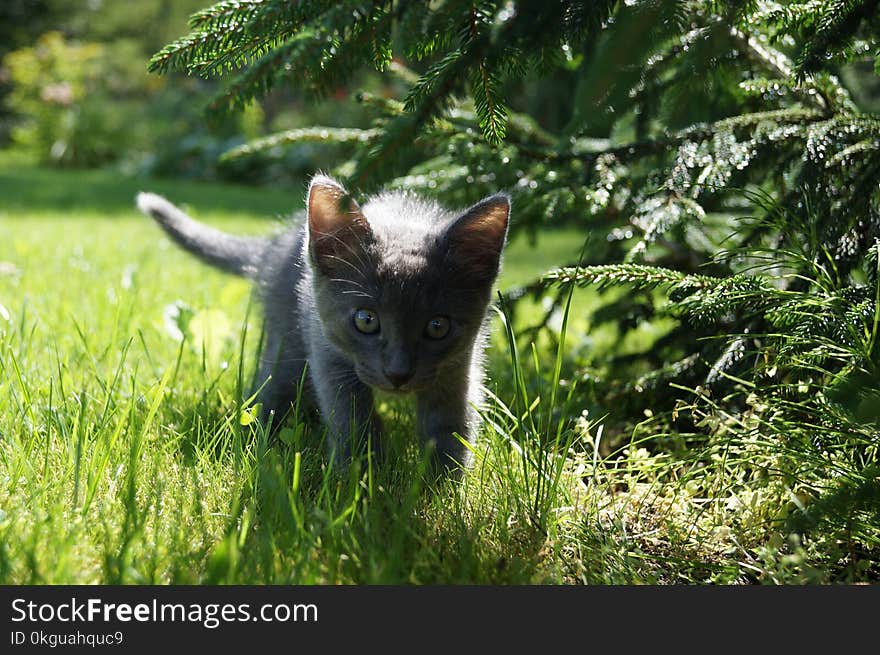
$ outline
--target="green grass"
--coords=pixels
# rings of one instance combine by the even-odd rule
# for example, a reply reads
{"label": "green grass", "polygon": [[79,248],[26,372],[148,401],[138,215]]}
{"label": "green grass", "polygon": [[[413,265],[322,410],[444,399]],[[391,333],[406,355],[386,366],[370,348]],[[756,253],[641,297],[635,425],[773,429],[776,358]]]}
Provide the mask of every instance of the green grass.
{"label": "green grass", "polygon": [[[607,454],[602,447],[602,426],[587,420],[565,372],[566,354],[540,341],[511,348],[513,327],[496,318],[489,380],[498,398],[490,403],[474,466],[459,483],[425,485],[406,407],[383,405],[394,461],[373,466],[361,461],[345,476],[328,472],[311,424],[293,424],[270,446],[240,402],[249,383],[260,325],[247,282],[212,271],[172,246],[156,227],[133,208],[133,195],[142,188],[164,193],[213,225],[231,231],[261,233],[301,205],[304,188],[273,190],[123,178],[109,172],[50,172],[7,161],[0,163],[0,576],[2,583],[620,583],[766,580],[771,582],[815,580],[802,549],[766,527],[768,516],[790,501],[782,487],[770,500],[743,499],[739,464],[701,452],[680,459],[636,441]],[[506,254],[502,288],[527,281],[553,263],[575,259],[580,246],[576,232],[545,235],[538,250],[516,239]],[[582,306],[555,329],[571,344],[581,338],[588,326]],[[182,308],[191,318],[186,326],[172,315]],[[590,294],[578,294],[574,304],[590,302]]]}
{"label": "green grass", "polygon": [[[348,480],[327,474],[315,438],[266,448],[265,440],[240,423],[238,398],[252,368],[259,327],[258,312],[253,308],[243,337],[251,294],[248,282],[213,272],[172,246],[157,228],[133,208],[133,196],[140,189],[156,190],[190,207],[195,214],[226,230],[258,233],[276,228],[278,218],[300,207],[303,189],[275,191],[125,179],[108,172],[63,172],[7,167],[0,172],[0,239],[4,272],[0,282],[0,376],[0,580],[17,583],[300,582],[516,582],[557,580],[557,574],[541,566],[543,542],[530,526],[516,523],[510,495],[485,465],[460,489],[452,485],[431,492],[422,487],[416,454],[406,447],[410,422],[403,409],[389,408],[404,462]],[[194,312],[186,342],[175,341],[165,313],[178,302]],[[527,277],[541,271],[539,262],[516,263],[531,256],[527,247],[510,253],[511,271]]]}

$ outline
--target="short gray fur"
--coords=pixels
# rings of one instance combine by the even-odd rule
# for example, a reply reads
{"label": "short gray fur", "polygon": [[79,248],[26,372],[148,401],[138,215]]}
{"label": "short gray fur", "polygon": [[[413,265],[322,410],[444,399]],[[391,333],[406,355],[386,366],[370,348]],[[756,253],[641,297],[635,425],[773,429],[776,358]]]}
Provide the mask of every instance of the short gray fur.
{"label": "short gray fur", "polygon": [[[434,202],[401,192],[381,193],[358,206],[335,180],[319,174],[310,183],[307,205],[307,221],[271,238],[233,237],[198,223],[160,196],[143,192],[136,197],[139,209],[153,217],[178,244],[210,265],[257,280],[264,311],[265,344],[257,377],[263,420],[278,426],[294,400],[305,369],[308,395],[315,401],[328,429],[327,447],[338,466],[349,461],[353,449],[368,437],[378,449],[381,427],[373,406],[373,390],[415,395],[419,436],[423,444],[433,448],[435,462],[446,472],[468,463],[469,451],[455,435],[472,442],[479,424],[476,408],[482,400],[483,351],[487,335],[486,316],[507,232],[510,200],[504,195],[492,196],[463,212],[450,212]],[[366,310],[379,324],[376,333],[363,333],[353,320],[357,310]]]}

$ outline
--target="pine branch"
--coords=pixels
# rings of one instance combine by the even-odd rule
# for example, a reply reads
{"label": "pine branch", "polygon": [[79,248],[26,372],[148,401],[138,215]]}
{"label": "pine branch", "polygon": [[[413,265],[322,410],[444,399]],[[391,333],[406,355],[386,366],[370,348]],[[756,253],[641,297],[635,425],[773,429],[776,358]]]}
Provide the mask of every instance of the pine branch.
{"label": "pine branch", "polygon": [[321,143],[330,144],[353,143],[368,143],[375,139],[381,132],[377,129],[370,130],[347,128],[317,127],[290,130],[255,140],[227,151],[221,155],[220,161],[228,161],[253,155],[275,147],[301,143]]}
{"label": "pine branch", "polygon": [[477,70],[470,80],[474,99],[474,104],[479,120],[479,126],[484,136],[490,144],[497,145],[503,141],[507,134],[507,124],[508,120],[507,111],[501,100],[498,78],[490,73],[484,61],[479,61]]}
{"label": "pine branch", "polygon": [[[301,32],[254,61],[246,71],[232,80],[223,91],[211,100],[210,109],[214,111],[221,111],[231,108],[242,108],[254,99],[268,94],[277,83],[284,80],[292,80],[298,71],[285,67],[285,63],[295,59],[301,68],[306,68],[308,63],[318,66],[324,57],[325,43],[311,32]],[[301,79],[300,84],[306,81]]]}
{"label": "pine branch", "polygon": [[293,3],[282,0],[264,0],[242,1],[235,0],[221,3],[195,14],[191,19],[193,30],[191,34],[168,45],[151,58],[150,71],[164,73],[175,69],[203,75],[219,74],[224,71],[245,66],[251,61],[262,56],[302,28],[310,16],[318,16],[334,3],[315,0]]}
{"label": "pine branch", "polygon": [[[542,279],[545,284],[557,284],[566,285],[574,283],[579,286],[596,286],[600,288],[621,285],[640,290],[671,286],[680,284],[688,277],[684,274],[667,269],[637,264],[623,264],[580,267],[566,267],[550,271],[544,275]],[[706,284],[711,284],[711,279],[705,278]]]}
{"label": "pine branch", "polygon": [[248,21],[269,3],[269,0],[225,0],[205,9],[200,10],[191,16],[189,22],[191,29],[201,31],[220,29],[231,23],[238,21]]}
{"label": "pine branch", "polygon": [[862,21],[874,19],[878,11],[878,0],[829,0],[818,14],[810,37],[796,58],[796,69],[798,77],[802,79],[807,75],[816,72],[826,65],[829,59],[843,56],[846,49],[853,40]]}

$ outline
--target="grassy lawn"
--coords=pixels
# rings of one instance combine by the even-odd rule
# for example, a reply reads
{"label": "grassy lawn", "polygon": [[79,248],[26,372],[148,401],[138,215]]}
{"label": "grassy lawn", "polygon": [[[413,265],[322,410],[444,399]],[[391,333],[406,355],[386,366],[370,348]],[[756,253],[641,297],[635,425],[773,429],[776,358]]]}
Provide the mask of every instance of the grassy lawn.
{"label": "grassy lawn", "polygon": [[[259,326],[256,310],[245,324],[251,291],[248,282],[214,272],[172,246],[156,227],[133,208],[133,195],[143,187],[168,195],[203,219],[230,231],[259,233],[276,228],[278,219],[300,207],[304,188],[273,190],[127,179],[103,172],[67,173],[6,165],[0,172],[0,262],[0,580],[7,583],[312,582],[410,582],[561,581],[565,575],[548,558],[545,532],[525,523],[514,505],[522,501],[505,486],[519,482],[481,466],[460,489],[453,485],[431,491],[421,488],[415,455],[406,448],[410,420],[405,408],[389,408],[404,463],[345,481],[326,476],[315,436],[300,435],[270,447],[241,422],[238,398],[250,372]],[[525,243],[513,246],[507,258],[509,280],[524,281],[541,270],[541,261]],[[170,310],[184,306],[193,314],[184,342],[176,340]],[[544,252],[550,260],[572,248],[571,235],[548,239]]]}
{"label": "grassy lawn", "polygon": [[[154,180],[130,180],[107,172],[49,172],[5,161],[0,172],[0,583],[603,583],[796,580],[787,545],[767,541],[765,513],[785,504],[750,501],[737,495],[737,464],[706,455],[689,464],[633,442],[609,455],[600,448],[603,426],[590,424],[554,375],[555,351],[541,344],[511,359],[501,320],[496,318],[489,380],[499,399],[490,403],[474,466],[460,482],[426,488],[406,406],[382,405],[395,462],[371,467],[361,461],[346,478],[327,473],[313,423],[293,423],[270,445],[241,403],[252,369],[260,325],[247,282],[212,271],[177,249],[132,204],[137,190],[155,190],[188,207],[201,219],[228,231],[261,233],[276,228],[279,219],[301,206],[304,188],[270,190]],[[501,288],[526,282],[550,263],[575,259],[581,245],[575,232],[545,234],[537,248],[515,239],[507,253]],[[585,319],[572,316],[572,340],[586,329]],[[574,303],[590,302],[584,293]]]}

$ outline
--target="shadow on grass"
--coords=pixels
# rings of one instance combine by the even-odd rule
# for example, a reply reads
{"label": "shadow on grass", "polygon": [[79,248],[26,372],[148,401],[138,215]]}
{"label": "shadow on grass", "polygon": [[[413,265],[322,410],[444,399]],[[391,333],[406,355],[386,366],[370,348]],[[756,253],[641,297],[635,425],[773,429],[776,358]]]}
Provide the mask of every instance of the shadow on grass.
{"label": "shadow on grass", "polygon": [[[507,516],[463,493],[455,481],[435,481],[428,471],[427,462],[405,425],[399,424],[377,460],[360,454],[349,467],[334,471],[322,449],[323,431],[320,421],[311,415],[288,418],[283,427],[289,436],[268,438],[259,428],[230,429],[228,412],[211,404],[194,406],[179,423],[185,433],[202,435],[180,441],[183,457],[192,465],[200,456],[226,460],[237,469],[241,485],[230,498],[222,536],[200,555],[196,582],[205,584],[524,584],[541,579],[542,549],[547,536],[521,527],[510,528]],[[192,573],[180,568],[181,581],[193,582]]]}
{"label": "shadow on grass", "polygon": [[276,445],[262,453],[257,484],[253,490],[253,527],[233,568],[230,564],[219,577],[217,566],[209,567],[210,582],[227,582],[237,579],[279,583],[406,584],[519,584],[533,582],[539,574],[543,537],[498,539],[497,516],[474,508],[452,481],[431,481],[414,451],[399,452],[376,463],[356,462],[347,470],[328,474],[318,450],[302,451],[302,468],[297,490],[292,492],[291,480],[296,478],[296,462],[294,449]]}
{"label": "shadow on grass", "polygon": [[288,216],[302,207],[306,188],[305,183],[294,188],[272,189],[241,186],[228,184],[131,177],[109,170],[76,171],[47,169],[15,165],[0,158],[0,211],[32,217],[41,213],[78,213],[82,212],[113,215],[135,212],[135,195],[140,191],[152,191],[166,196],[177,204],[189,205],[201,212],[234,213],[240,211],[271,218]]}
{"label": "shadow on grass", "polygon": [[862,580],[867,573],[874,581],[880,577],[880,564],[867,543],[876,547],[880,538],[880,465],[870,464],[858,472],[858,476],[854,478],[843,478],[804,507],[797,507],[785,523],[788,530],[818,538],[833,536],[837,545],[842,551],[840,560],[846,563],[846,569],[839,572],[846,582]]}

